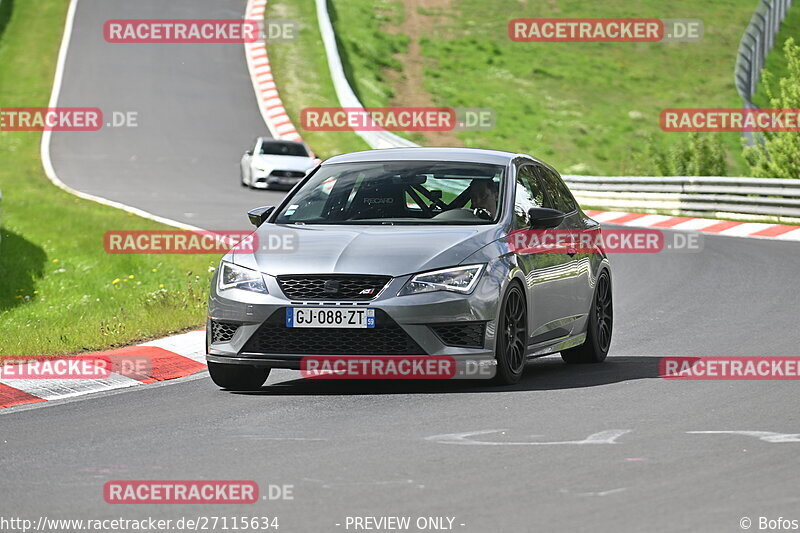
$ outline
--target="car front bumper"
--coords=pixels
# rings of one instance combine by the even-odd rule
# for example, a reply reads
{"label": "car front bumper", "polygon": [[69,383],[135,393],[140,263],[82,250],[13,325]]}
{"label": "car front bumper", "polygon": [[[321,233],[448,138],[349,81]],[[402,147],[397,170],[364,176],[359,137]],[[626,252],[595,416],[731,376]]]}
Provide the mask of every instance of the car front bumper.
{"label": "car front bumper", "polygon": [[[261,294],[235,289],[217,292],[215,282],[211,292],[207,330],[207,358],[209,362],[299,369],[303,358],[313,356],[366,356],[364,349],[371,346],[369,339],[381,327],[395,328],[392,338],[407,337],[408,349],[370,352],[368,356],[450,356],[459,361],[475,361],[483,365],[494,365],[496,319],[501,291],[494,276],[484,275],[473,293],[467,296],[446,291],[404,296],[396,296],[411,276],[393,278],[376,298],[370,301],[346,302],[323,301],[301,302],[289,299],[282,292],[276,278],[265,275],[269,294]],[[326,343],[315,338],[317,328],[301,329],[285,327],[285,308],[331,306],[344,309],[355,307],[376,309],[376,329],[338,329],[332,335],[329,329],[324,335]],[[257,339],[264,335],[288,335],[285,345],[280,338],[267,338],[268,350],[253,348],[260,345]],[[458,340],[461,331],[470,331],[469,344]],[[221,324],[226,327],[227,335],[214,337]],[[303,335],[307,342],[297,343],[297,335]],[[331,334],[337,341],[331,345]],[[480,337],[475,333],[480,328]]]}
{"label": "car front bumper", "polygon": [[282,176],[276,176],[272,173],[268,174],[257,172],[253,174],[252,187],[256,188],[265,189],[273,187],[291,188],[304,178],[302,176],[296,176],[292,177]]}

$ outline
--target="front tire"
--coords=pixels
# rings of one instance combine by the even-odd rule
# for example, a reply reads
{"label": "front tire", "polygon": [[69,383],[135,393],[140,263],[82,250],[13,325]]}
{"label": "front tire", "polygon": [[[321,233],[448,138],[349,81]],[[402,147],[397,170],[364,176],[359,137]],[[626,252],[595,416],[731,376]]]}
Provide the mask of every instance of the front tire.
{"label": "front tire", "polygon": [[270,368],[259,367],[243,365],[208,362],[208,370],[213,382],[220,387],[228,390],[247,391],[252,391],[259,390],[267,380],[270,372]]}
{"label": "front tire", "polygon": [[561,355],[563,360],[569,364],[586,364],[601,363],[606,359],[610,347],[613,324],[613,306],[610,276],[604,271],[599,275],[589,315],[586,340],[583,345],[562,351]]}
{"label": "front tire", "polygon": [[521,378],[526,364],[527,334],[527,314],[526,303],[522,289],[517,283],[513,283],[504,297],[498,322],[495,357],[497,361],[494,383],[505,385],[516,384]]}

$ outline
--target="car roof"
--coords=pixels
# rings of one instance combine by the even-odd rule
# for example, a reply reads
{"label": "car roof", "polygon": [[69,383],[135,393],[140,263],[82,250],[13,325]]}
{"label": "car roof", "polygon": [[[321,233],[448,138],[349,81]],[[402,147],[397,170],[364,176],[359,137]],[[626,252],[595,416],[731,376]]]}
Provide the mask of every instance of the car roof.
{"label": "car roof", "polygon": [[444,148],[410,147],[408,148],[394,148],[370,150],[337,155],[326,160],[322,165],[342,163],[413,160],[422,161],[443,161],[466,162],[506,165],[519,156],[534,159],[529,156],[503,151],[467,148]]}

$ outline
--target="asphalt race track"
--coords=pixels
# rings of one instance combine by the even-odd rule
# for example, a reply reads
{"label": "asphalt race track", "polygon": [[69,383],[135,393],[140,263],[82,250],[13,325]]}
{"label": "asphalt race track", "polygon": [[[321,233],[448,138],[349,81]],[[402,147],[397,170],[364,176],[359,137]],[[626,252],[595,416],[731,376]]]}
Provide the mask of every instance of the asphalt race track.
{"label": "asphalt race track", "polygon": [[[74,518],[240,516],[277,516],[283,532],[345,531],[346,516],[452,516],[455,531],[740,531],[740,518],[762,516],[800,518],[800,421],[794,381],[668,381],[658,378],[659,356],[797,356],[799,303],[797,298],[798,244],[706,236],[703,251],[693,253],[623,254],[614,256],[615,330],[610,359],[601,366],[567,367],[557,356],[534,361],[517,387],[494,388],[465,383],[308,382],[291,371],[275,371],[259,394],[218,391],[207,375],[52,405],[11,410],[0,417],[0,490],[4,515]],[[245,1],[221,0],[80,0],[60,104],[140,111],[140,128],[53,135],[52,157],[60,178],[72,187],[209,229],[241,228],[247,208],[274,202],[279,194],[248,191],[238,186],[238,158],[254,136],[267,133],[256,108],[241,45],[111,45],[102,41],[101,22],[111,18],[230,18],[240,16]],[[264,501],[248,506],[109,505],[103,501],[103,483],[119,479],[253,479],[261,485],[293,485],[293,500]],[[690,432],[768,432],[790,435],[776,440],[772,434],[694,433]]]}
{"label": "asphalt race track", "polygon": [[110,19],[241,19],[245,2],[238,0],[79,0],[58,106],[100,107],[106,123],[112,121],[114,112],[137,112],[137,127],[106,127],[97,132],[54,132],[51,145],[51,159],[60,179],[73,188],[143,209],[160,216],[210,229],[248,229],[246,209],[272,204],[284,195],[272,192],[252,191],[239,187],[239,160],[246,149],[253,147],[256,136],[271,136],[260,115],[241,44],[109,44],[103,38],[103,23]]}

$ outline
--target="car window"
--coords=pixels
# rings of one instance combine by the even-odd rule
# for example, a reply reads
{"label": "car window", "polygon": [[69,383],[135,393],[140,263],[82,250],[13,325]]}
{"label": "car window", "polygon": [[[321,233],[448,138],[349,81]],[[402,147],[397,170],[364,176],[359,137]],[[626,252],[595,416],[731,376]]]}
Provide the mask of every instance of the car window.
{"label": "car window", "polygon": [[543,207],[544,195],[537,178],[531,166],[527,165],[520,168],[517,174],[514,211],[515,221],[517,227],[526,227],[530,225],[528,213],[529,209],[536,207]]}
{"label": "car window", "polygon": [[483,224],[496,222],[500,215],[500,197],[505,171],[504,166],[466,162],[408,161],[345,163],[324,165],[291,197],[276,218],[278,224]]}
{"label": "car window", "polygon": [[577,204],[568,188],[561,178],[555,173],[548,168],[539,167],[538,172],[547,194],[548,199],[545,206],[560,210],[565,213],[571,213],[577,209]]}
{"label": "car window", "polygon": [[[290,203],[283,211],[283,216],[292,219],[312,219],[319,218],[329,201],[331,193],[336,186],[337,180],[337,176],[333,175],[324,180],[318,181],[315,184],[303,198],[302,201]],[[346,202],[352,200],[352,197],[344,201]]]}
{"label": "car window", "polygon": [[293,143],[270,141],[264,141],[261,146],[260,150],[260,154],[267,155],[282,155],[289,156],[310,157],[305,147],[299,143]]}

